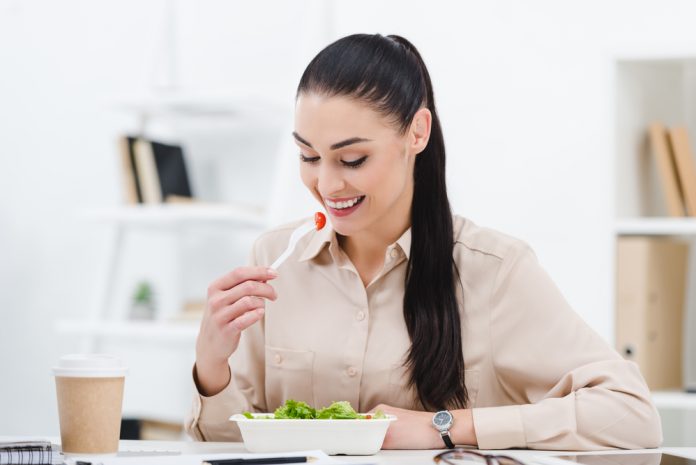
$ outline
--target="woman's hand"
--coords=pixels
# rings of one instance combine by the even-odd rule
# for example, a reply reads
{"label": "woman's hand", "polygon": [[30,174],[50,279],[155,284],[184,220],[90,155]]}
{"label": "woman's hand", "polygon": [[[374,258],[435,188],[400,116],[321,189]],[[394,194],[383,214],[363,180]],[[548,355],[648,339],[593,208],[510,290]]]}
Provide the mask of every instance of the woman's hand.
{"label": "woman's hand", "polygon": [[396,421],[391,422],[382,447],[384,449],[443,449],[444,445],[439,433],[435,429],[432,425],[432,421],[433,413],[428,412],[407,410],[389,406],[390,405],[380,404],[371,411],[380,410],[386,414],[393,415],[397,417]]}
{"label": "woman's hand", "polygon": [[230,379],[228,359],[237,349],[242,331],[261,319],[265,311],[265,299],[275,300],[277,298],[274,288],[265,282],[278,276],[275,271],[265,267],[240,267],[230,272],[213,282],[208,289],[207,304],[200,327],[196,345],[196,366],[195,373],[197,385],[200,393],[207,396],[216,394],[226,387]]}
{"label": "woman's hand", "polygon": [[[396,416],[397,420],[390,423],[382,448],[387,449],[444,449],[445,445],[440,433],[433,427],[432,420],[434,413],[402,409],[383,404],[376,406],[372,411],[380,410],[385,413]],[[471,409],[451,410],[454,417],[454,422],[450,432],[450,436],[453,442],[458,445],[478,445],[474,429]]]}

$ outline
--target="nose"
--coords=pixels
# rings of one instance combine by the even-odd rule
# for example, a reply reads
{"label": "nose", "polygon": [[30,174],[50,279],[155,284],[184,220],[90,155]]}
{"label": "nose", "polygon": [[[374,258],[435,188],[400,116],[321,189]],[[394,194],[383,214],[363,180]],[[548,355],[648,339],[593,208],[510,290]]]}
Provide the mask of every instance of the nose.
{"label": "nose", "polygon": [[330,197],[343,191],[345,187],[345,183],[340,170],[328,163],[323,163],[320,167],[318,175],[317,186],[319,193],[324,197]]}

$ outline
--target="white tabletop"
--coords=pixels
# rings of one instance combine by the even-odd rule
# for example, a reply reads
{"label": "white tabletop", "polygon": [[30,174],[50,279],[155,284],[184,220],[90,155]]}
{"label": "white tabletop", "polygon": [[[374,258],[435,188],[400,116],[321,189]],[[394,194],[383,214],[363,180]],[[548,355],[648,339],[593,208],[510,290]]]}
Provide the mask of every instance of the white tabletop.
{"label": "white tabletop", "polygon": [[[191,442],[183,441],[179,442],[161,441],[136,441],[126,440],[120,442],[120,451],[150,451],[154,450],[167,451],[179,451],[183,454],[228,453],[247,453],[242,443],[208,442]],[[382,465],[432,465],[432,457],[442,451],[428,450],[386,450],[369,457],[369,461]],[[620,450],[582,453],[587,454],[608,453],[615,454],[638,453],[665,452],[690,458],[696,459],[696,447],[685,447],[681,448],[668,448],[633,451],[626,451]],[[568,455],[568,452],[527,450],[507,450],[494,452],[516,457],[522,459],[540,455]],[[365,462],[366,457],[336,456],[338,460],[346,463],[357,462]]]}

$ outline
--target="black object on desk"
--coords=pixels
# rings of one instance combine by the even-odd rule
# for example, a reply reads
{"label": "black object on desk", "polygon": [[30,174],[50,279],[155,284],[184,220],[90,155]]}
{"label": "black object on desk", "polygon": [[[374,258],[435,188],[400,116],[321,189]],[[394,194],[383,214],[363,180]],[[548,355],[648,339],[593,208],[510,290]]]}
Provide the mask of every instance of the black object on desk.
{"label": "black object on desk", "polygon": [[317,459],[314,457],[310,457],[298,456],[296,457],[269,457],[245,459],[241,458],[229,459],[207,460],[202,462],[202,465],[264,465],[277,464],[300,463],[312,462]]}

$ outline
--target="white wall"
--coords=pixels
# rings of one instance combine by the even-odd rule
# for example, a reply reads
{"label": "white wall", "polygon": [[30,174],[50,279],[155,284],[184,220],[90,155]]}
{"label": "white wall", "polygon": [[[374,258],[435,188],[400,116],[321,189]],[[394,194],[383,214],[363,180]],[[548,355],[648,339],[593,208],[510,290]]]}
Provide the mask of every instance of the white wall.
{"label": "white wall", "polygon": [[[429,66],[444,127],[449,156],[449,187],[456,212],[527,240],[577,311],[608,340],[612,334],[611,284],[612,158],[613,100],[610,59],[615,50],[670,49],[696,43],[696,3],[672,0],[557,2],[551,0],[479,2],[337,1],[326,7],[321,1],[239,1],[176,1],[174,83],[186,89],[239,91],[292,104],[294,89],[304,66],[328,38],[356,32],[399,33],[416,43]],[[106,103],[114,97],[148,91],[156,84],[169,83],[161,14],[167,11],[164,1],[142,2],[134,0],[116,2],[0,0],[0,367],[3,381],[0,385],[0,434],[56,434],[58,429],[49,368],[59,354],[77,348],[77,342],[58,337],[53,330],[55,317],[84,315],[96,284],[94,271],[105,240],[103,233],[75,219],[74,213],[82,207],[119,204],[118,161],[113,140],[131,122]]]}

